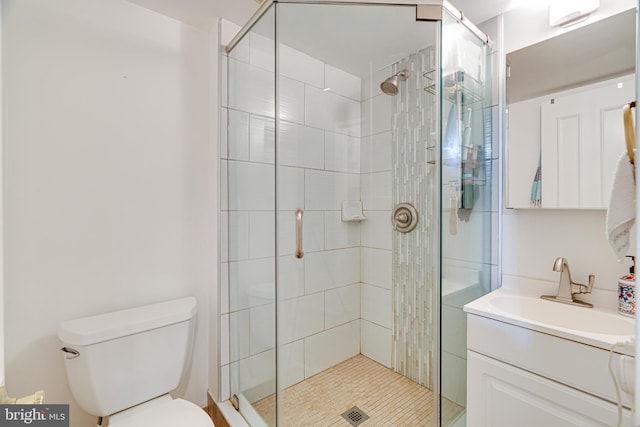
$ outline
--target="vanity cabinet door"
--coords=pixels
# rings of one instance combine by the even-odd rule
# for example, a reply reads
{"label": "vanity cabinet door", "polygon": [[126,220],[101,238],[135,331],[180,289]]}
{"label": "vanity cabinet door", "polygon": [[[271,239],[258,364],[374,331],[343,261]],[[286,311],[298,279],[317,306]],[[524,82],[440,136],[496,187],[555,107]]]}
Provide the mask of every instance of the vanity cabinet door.
{"label": "vanity cabinet door", "polygon": [[[468,373],[467,427],[570,427],[607,426],[616,425],[617,417],[617,405],[572,388],[469,350],[467,355]],[[631,412],[625,409],[623,413],[624,421],[622,425],[631,425]]]}
{"label": "vanity cabinet door", "polygon": [[625,144],[622,121],[622,106],[634,98],[634,87],[632,77],[625,77],[585,87],[579,90],[553,96],[541,104],[541,142],[542,164],[542,208],[568,208],[599,209],[607,206],[610,189],[617,159],[625,150]]}

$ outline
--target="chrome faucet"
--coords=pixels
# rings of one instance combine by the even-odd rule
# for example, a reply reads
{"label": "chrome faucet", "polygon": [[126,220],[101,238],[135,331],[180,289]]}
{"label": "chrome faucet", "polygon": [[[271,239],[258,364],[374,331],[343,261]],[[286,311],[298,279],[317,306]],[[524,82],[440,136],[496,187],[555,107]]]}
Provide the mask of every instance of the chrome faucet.
{"label": "chrome faucet", "polygon": [[587,285],[577,283],[572,281],[569,266],[567,260],[562,257],[557,257],[553,266],[553,271],[560,272],[560,276],[558,290],[556,295],[542,295],[541,298],[548,300],[591,308],[594,305],[574,298],[576,294],[587,294],[591,293],[595,280],[595,275],[591,274],[589,276],[589,281]]}

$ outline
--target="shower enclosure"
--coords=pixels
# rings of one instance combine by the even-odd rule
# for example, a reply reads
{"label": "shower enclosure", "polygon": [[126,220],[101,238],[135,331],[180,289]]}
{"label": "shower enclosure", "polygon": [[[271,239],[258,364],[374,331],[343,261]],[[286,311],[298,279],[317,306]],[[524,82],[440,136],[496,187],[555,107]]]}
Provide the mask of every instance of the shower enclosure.
{"label": "shower enclosure", "polygon": [[221,263],[223,336],[221,377],[223,398],[230,398],[251,426],[352,425],[368,420],[369,425],[465,425],[466,379],[466,320],[461,306],[491,290],[493,241],[492,101],[489,40],[447,2],[412,5],[325,2],[267,1],[223,52],[221,173],[222,181],[221,226],[223,235]]}

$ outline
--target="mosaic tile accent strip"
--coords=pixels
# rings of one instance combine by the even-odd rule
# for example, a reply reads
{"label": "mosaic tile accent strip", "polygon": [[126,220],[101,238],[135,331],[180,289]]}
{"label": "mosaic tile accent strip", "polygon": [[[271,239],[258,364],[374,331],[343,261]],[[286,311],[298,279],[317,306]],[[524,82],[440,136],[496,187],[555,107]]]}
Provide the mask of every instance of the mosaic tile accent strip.
{"label": "mosaic tile accent strip", "polygon": [[393,310],[393,331],[392,366],[395,371],[428,388],[432,383],[432,365],[435,334],[432,330],[432,291],[437,279],[434,275],[434,263],[437,258],[437,239],[434,235],[433,212],[438,207],[436,174],[435,167],[437,136],[437,101],[433,84],[437,75],[435,71],[435,47],[429,47],[395,64],[393,73],[406,69],[410,72],[408,79],[400,85],[400,91],[392,103],[392,123],[393,205],[407,202],[413,204],[419,215],[418,227],[410,233],[393,232],[393,283],[392,288]]}

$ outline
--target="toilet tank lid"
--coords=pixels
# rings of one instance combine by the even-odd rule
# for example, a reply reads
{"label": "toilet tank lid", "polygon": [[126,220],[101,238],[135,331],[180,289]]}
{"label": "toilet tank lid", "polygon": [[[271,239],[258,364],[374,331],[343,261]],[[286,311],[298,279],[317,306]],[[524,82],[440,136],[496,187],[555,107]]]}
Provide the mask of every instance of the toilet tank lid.
{"label": "toilet tank lid", "polygon": [[58,336],[63,343],[74,345],[90,345],[116,338],[134,334],[153,329],[189,320],[194,316],[197,310],[195,297],[186,297],[184,298],[118,311],[65,321],[61,324],[58,331]]}

